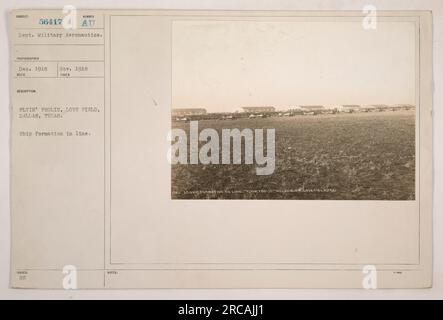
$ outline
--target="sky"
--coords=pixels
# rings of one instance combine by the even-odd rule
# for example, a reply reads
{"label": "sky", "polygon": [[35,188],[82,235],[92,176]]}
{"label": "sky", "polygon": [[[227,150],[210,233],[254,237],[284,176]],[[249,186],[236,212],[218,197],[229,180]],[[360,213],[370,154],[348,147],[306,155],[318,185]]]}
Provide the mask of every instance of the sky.
{"label": "sky", "polygon": [[415,25],[411,22],[378,22],[376,30],[365,30],[360,21],[323,22],[307,21],[224,21],[185,20],[173,22],[172,45],[172,100],[174,108],[186,108],[193,107],[206,108],[208,112],[232,112],[244,106],[274,106],[278,109],[300,105],[380,104],[415,103]]}

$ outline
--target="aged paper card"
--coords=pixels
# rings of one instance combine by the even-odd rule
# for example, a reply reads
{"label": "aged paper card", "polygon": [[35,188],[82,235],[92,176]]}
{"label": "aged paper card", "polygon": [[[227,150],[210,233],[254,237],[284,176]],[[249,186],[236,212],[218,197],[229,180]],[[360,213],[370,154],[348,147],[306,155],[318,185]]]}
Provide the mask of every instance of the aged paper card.
{"label": "aged paper card", "polygon": [[432,16],[424,11],[393,11],[368,14],[353,11],[297,12],[96,10],[64,10],[15,10],[10,13],[11,85],[11,157],[12,257],[11,286],[19,288],[393,288],[419,288],[432,286]]}

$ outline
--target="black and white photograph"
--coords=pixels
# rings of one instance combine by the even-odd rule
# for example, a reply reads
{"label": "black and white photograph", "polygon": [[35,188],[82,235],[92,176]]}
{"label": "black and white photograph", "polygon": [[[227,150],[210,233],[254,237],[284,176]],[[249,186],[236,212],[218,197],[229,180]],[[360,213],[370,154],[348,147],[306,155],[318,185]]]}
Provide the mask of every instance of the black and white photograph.
{"label": "black and white photograph", "polygon": [[408,21],[379,21],[373,26],[370,21],[325,19],[316,21],[201,21],[174,21],[172,37],[172,133],[171,198],[176,199],[281,199],[304,200],[414,200],[416,182],[416,89],[417,47],[415,23]]}

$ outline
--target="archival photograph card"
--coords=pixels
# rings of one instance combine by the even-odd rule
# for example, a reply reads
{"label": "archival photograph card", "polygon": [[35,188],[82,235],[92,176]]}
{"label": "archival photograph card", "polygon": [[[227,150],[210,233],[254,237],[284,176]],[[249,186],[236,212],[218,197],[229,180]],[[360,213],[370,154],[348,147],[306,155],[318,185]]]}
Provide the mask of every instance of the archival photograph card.
{"label": "archival photograph card", "polygon": [[[416,32],[414,23],[386,21],[379,22],[375,32],[363,28],[361,20],[301,21],[246,21],[242,20],[218,21],[174,21],[172,28],[172,126],[178,134],[175,160],[172,169],[172,196],[178,199],[212,199],[415,200],[415,111]],[[187,140],[191,149],[187,149]]]}

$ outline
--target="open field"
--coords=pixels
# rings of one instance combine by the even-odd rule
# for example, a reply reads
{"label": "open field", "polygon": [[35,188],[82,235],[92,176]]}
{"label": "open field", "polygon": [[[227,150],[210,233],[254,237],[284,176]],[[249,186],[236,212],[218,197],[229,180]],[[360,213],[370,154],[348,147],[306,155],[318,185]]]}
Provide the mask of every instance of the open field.
{"label": "open field", "polygon": [[[415,200],[415,110],[408,111],[340,114],[326,115],[223,120],[207,120],[199,121],[199,130],[206,128],[214,128],[221,134],[221,129],[268,128],[275,128],[276,132],[275,172],[267,176],[256,176],[255,165],[189,165],[181,164],[172,166],[172,199],[298,199],[365,200]],[[173,122],[173,128],[181,128],[189,132],[189,122]]]}

